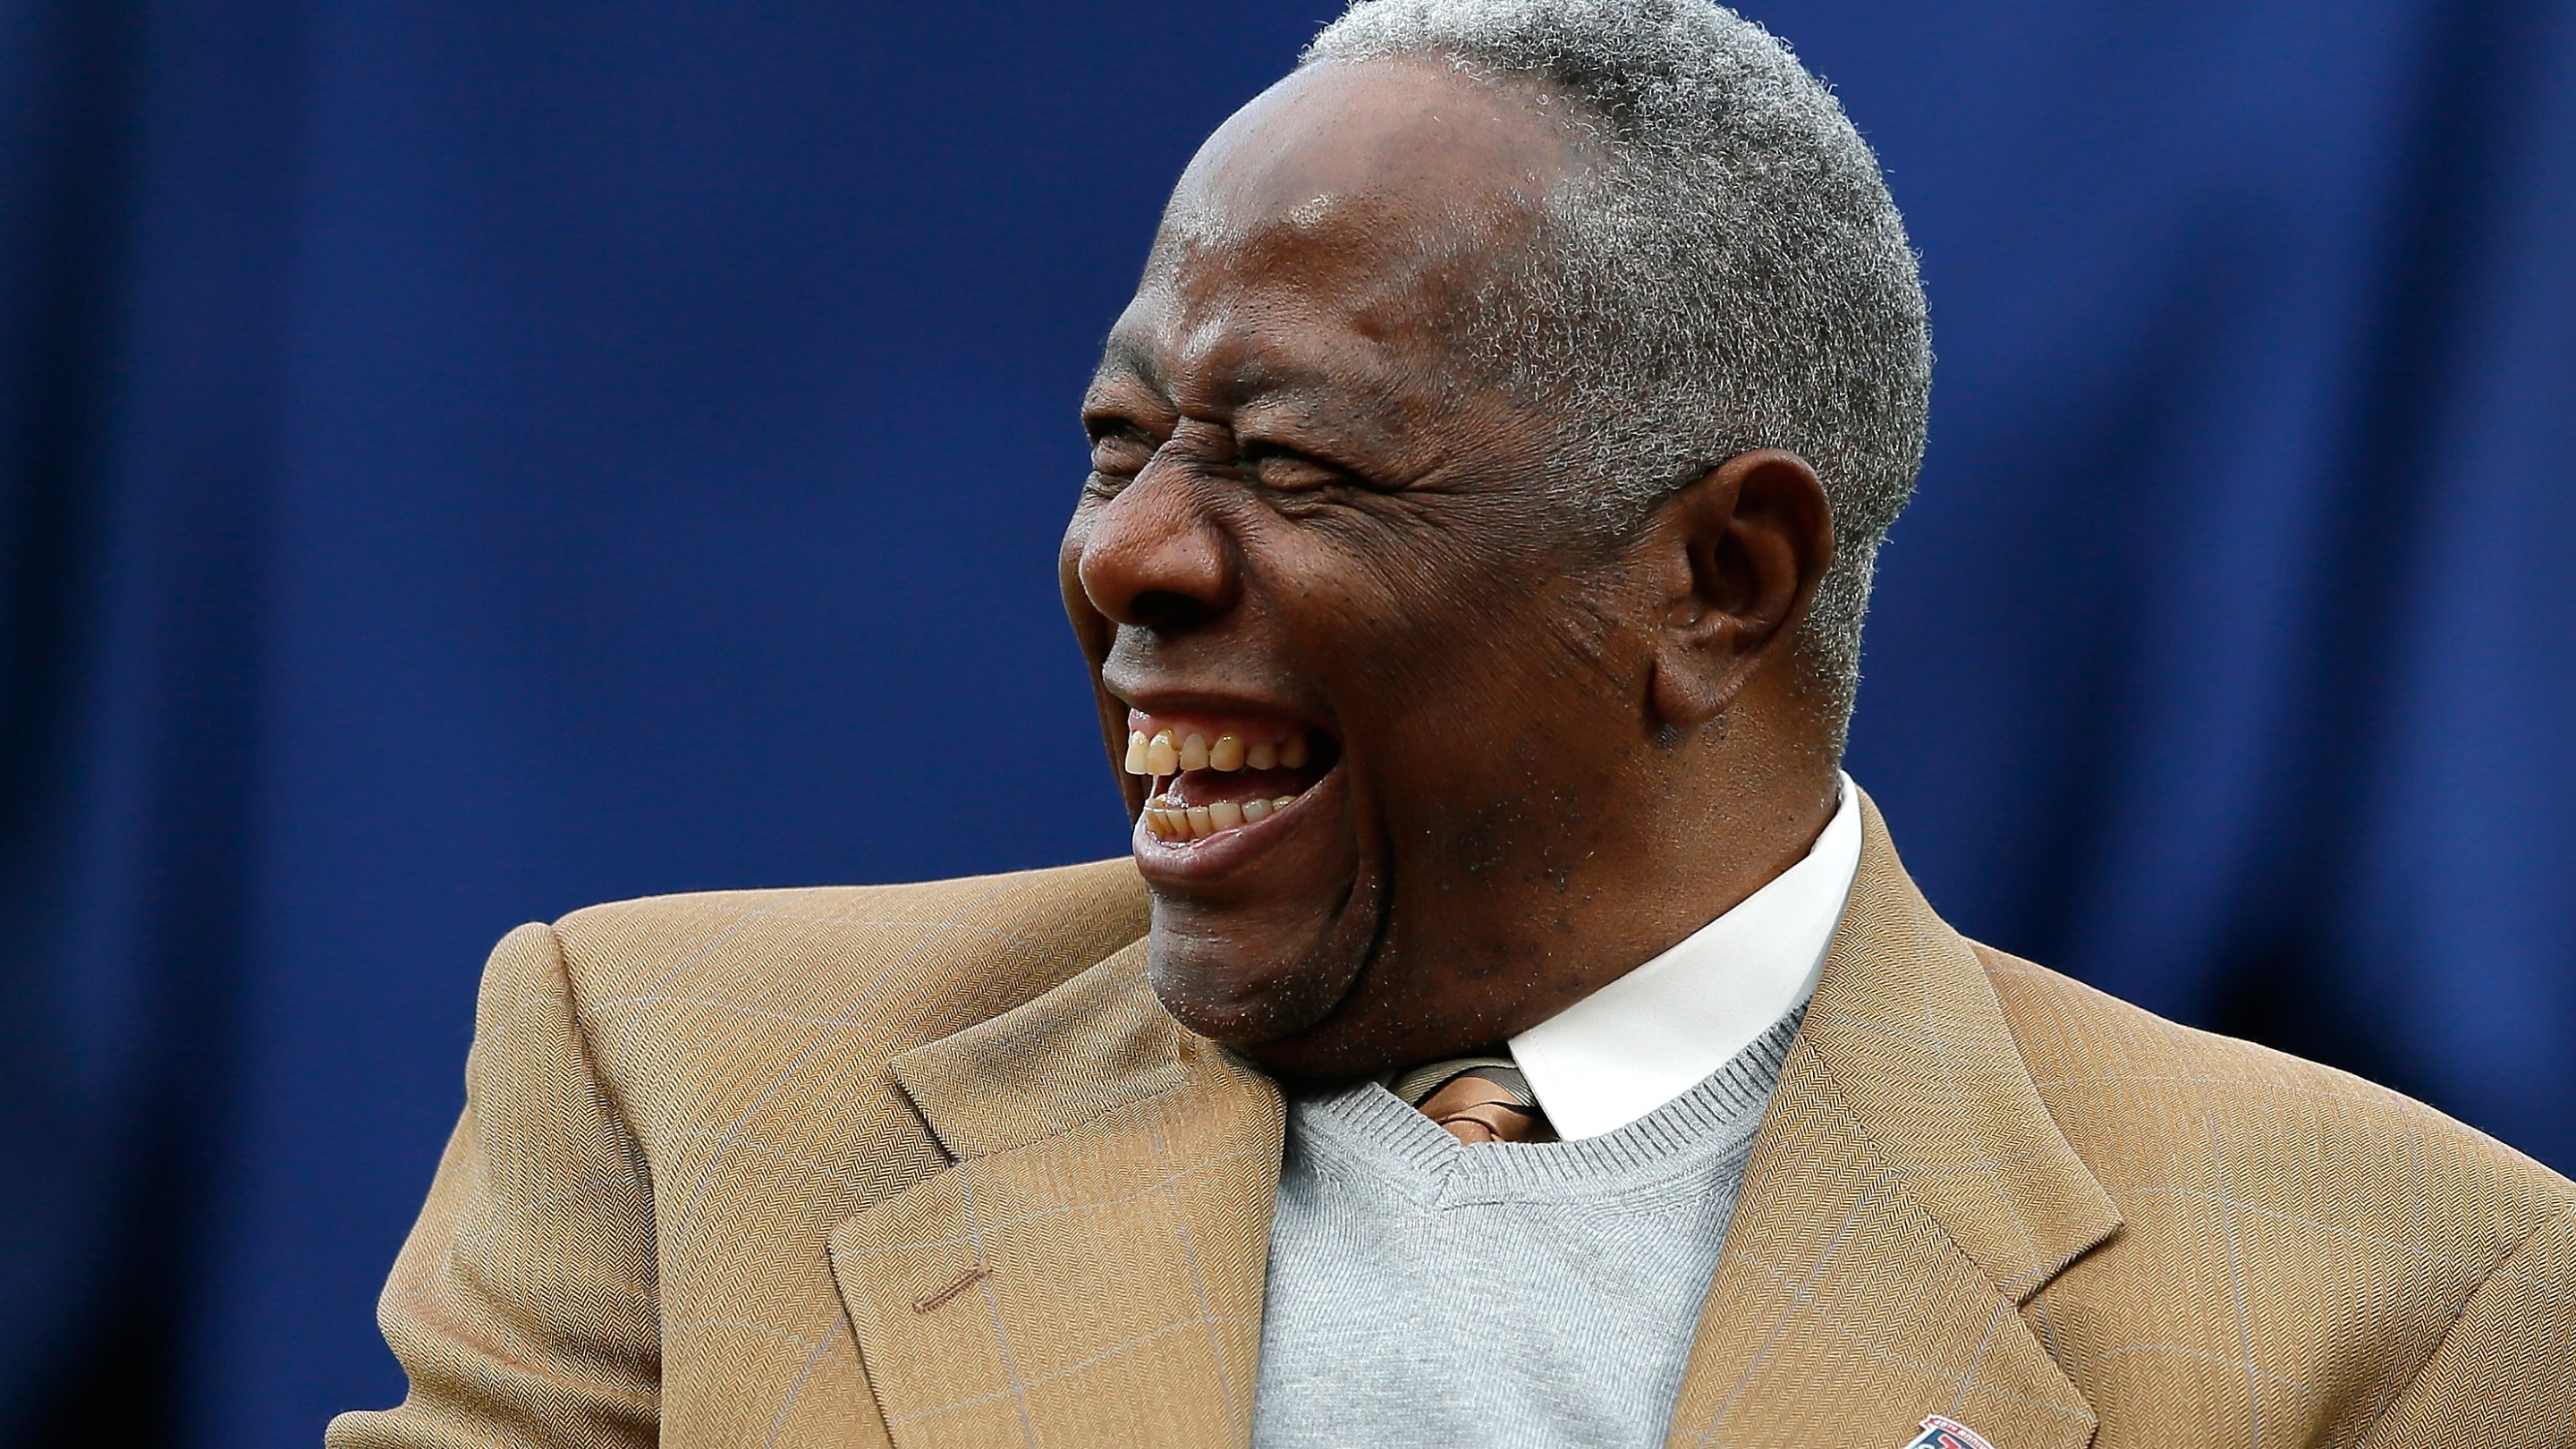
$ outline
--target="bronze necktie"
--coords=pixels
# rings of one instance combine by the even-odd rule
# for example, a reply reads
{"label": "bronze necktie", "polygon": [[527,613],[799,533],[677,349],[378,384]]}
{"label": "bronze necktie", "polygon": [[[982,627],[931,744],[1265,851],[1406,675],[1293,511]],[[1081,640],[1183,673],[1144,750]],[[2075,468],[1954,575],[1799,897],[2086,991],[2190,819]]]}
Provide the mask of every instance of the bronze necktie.
{"label": "bronze necktie", "polygon": [[1463,1143],[1525,1143],[1557,1140],[1523,1074],[1506,1056],[1475,1056],[1430,1063],[1396,1075],[1388,1088]]}

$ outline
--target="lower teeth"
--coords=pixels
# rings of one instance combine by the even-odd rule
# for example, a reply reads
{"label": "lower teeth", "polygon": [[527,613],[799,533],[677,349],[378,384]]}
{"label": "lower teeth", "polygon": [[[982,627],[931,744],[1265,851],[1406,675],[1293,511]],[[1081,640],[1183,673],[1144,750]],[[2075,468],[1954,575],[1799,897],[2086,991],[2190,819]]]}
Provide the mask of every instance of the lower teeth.
{"label": "lower teeth", "polygon": [[1143,815],[1148,828],[1158,839],[1172,841],[1203,839],[1226,830],[1258,821],[1293,802],[1293,794],[1242,802],[1222,801],[1202,806],[1181,806],[1159,796],[1147,803]]}

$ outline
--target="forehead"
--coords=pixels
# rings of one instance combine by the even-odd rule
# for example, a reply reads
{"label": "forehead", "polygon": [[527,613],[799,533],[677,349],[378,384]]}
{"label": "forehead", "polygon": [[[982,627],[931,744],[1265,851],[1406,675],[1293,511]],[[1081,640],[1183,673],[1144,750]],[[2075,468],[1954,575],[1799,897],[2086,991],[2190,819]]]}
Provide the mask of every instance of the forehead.
{"label": "forehead", "polygon": [[1458,305],[1478,282],[1528,245],[1547,198],[1580,156],[1577,135],[1523,83],[1494,81],[1423,61],[1315,65],[1290,76],[1229,119],[1199,151],[1177,187],[1138,294],[1114,330],[1104,368],[1172,383],[1185,376],[1241,390],[1321,382],[1352,372],[1418,369],[1458,334]]}
{"label": "forehead", "polygon": [[1549,106],[1537,82],[1475,74],[1427,59],[1309,65],[1285,78],[1237,111],[1200,147],[1175,189],[1165,231],[1234,237],[1275,227],[1313,227],[1361,203],[1380,216],[1412,211],[1509,213],[1540,201],[1580,154],[1569,106]]}

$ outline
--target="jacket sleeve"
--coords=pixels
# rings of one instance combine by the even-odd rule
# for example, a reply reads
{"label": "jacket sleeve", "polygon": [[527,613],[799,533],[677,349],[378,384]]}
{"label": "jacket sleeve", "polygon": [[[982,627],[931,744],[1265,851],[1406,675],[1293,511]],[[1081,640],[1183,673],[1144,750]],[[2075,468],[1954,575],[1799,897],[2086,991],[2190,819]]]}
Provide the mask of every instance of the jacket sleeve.
{"label": "jacket sleeve", "polygon": [[2480,1282],[2419,1372],[2384,1412],[2364,1442],[2387,1449],[2475,1445],[2488,1449],[2562,1449],[2576,1427],[2576,1207],[2562,1206]]}
{"label": "jacket sleeve", "polygon": [[448,1449],[496,1444],[551,1449],[652,1445],[657,1436],[660,1364],[652,1194],[642,1149],[598,1078],[580,1030],[556,936],[545,926],[531,924],[503,939],[487,965],[467,1069],[467,1104],[378,1306],[382,1332],[409,1376],[409,1395],[398,1409],[340,1415],[325,1432],[328,1449]]}

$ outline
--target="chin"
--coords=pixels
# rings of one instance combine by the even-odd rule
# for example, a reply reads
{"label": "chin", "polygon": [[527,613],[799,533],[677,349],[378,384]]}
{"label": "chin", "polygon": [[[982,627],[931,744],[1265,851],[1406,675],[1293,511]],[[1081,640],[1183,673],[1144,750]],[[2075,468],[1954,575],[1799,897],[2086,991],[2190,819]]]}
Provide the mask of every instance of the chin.
{"label": "chin", "polygon": [[1363,883],[1326,909],[1209,910],[1195,902],[1167,900],[1157,891],[1147,946],[1148,979],[1165,1009],[1186,1028],[1270,1065],[1276,1057],[1306,1058],[1313,1042],[1339,1035],[1334,1029],[1356,1001],[1380,941],[1383,893]]}

